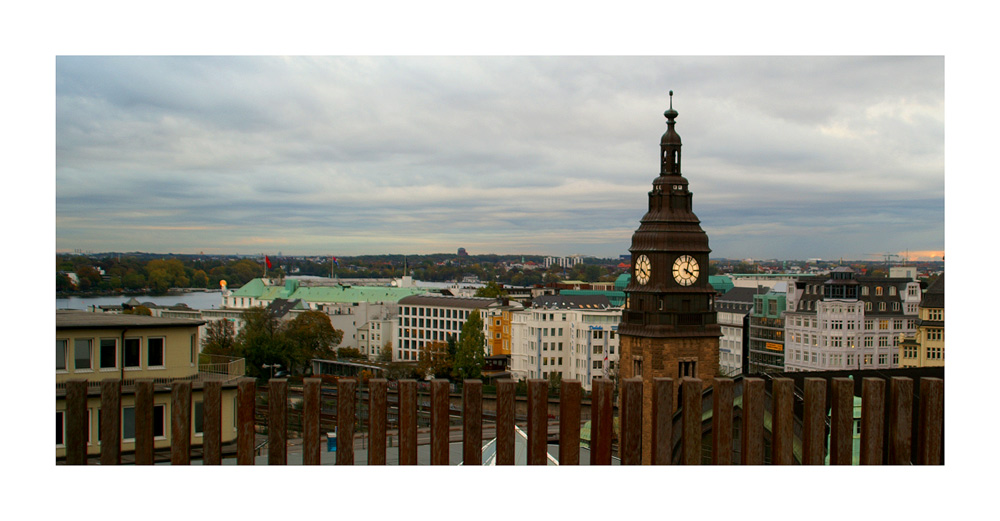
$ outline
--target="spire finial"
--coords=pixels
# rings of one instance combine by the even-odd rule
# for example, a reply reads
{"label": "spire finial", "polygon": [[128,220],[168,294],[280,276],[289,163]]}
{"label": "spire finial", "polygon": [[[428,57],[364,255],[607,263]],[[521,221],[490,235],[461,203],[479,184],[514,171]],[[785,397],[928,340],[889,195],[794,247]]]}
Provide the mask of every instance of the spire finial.
{"label": "spire finial", "polygon": [[670,101],[670,108],[672,111],[672,101],[673,91],[671,90],[669,91]]}

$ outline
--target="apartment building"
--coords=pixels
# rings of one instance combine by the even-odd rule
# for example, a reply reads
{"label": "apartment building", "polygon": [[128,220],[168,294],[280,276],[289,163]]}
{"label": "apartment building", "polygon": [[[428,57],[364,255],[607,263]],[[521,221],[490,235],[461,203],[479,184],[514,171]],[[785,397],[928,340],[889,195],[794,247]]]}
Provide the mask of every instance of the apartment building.
{"label": "apartment building", "polygon": [[463,326],[472,313],[479,313],[484,322],[484,336],[489,334],[487,318],[489,308],[503,306],[496,299],[479,297],[460,297],[428,294],[407,296],[399,300],[399,317],[396,341],[393,357],[393,361],[418,361],[421,347],[432,342],[447,342],[448,337],[453,336],[458,340]]}
{"label": "apartment building", "polygon": [[199,343],[198,329],[204,321],[125,314],[96,313],[79,311],[56,311],[56,458],[65,457],[65,387],[68,380],[83,379],[88,381],[87,416],[87,454],[100,454],[100,421],[101,407],[100,382],[106,379],[122,380],[121,441],[122,452],[134,451],[135,425],[136,417],[134,395],[130,392],[136,380],[149,379],[154,381],[154,448],[169,448],[172,435],[167,423],[171,417],[170,384],[176,381],[192,381],[192,445],[200,445],[202,434],[202,387],[205,380],[222,380],[222,443],[236,440],[235,402],[236,398],[236,379],[244,374],[242,359],[234,360],[230,367],[213,368],[211,372],[199,371],[198,359]]}
{"label": "apartment building", "polygon": [[767,293],[770,289],[762,286],[756,288],[734,287],[715,300],[717,319],[723,335],[720,339],[719,348],[719,370],[722,375],[729,377],[742,374],[747,343],[745,339],[749,332],[749,317],[754,305],[754,296]]}
{"label": "apartment building", "polygon": [[858,276],[850,267],[840,267],[831,271],[829,276],[809,277],[799,280],[788,294],[788,310],[785,314],[786,371],[803,371],[899,368],[900,336],[911,336],[915,332],[921,295],[919,283],[906,277],[891,278]]}
{"label": "apartment building", "polygon": [[562,379],[580,380],[584,389],[590,390],[593,377],[614,377],[618,370],[619,348],[618,325],[621,319],[621,308],[612,307],[606,296],[594,295],[548,295],[536,297],[533,301],[532,307],[512,314],[512,330],[511,375],[516,379],[540,378],[547,379],[556,375]]}
{"label": "apartment building", "polygon": [[927,289],[918,308],[917,326],[914,334],[904,337],[899,347],[900,366],[905,368],[914,367],[943,367],[945,358],[944,341],[945,320],[944,311],[945,304],[944,289],[944,274],[942,273]]}

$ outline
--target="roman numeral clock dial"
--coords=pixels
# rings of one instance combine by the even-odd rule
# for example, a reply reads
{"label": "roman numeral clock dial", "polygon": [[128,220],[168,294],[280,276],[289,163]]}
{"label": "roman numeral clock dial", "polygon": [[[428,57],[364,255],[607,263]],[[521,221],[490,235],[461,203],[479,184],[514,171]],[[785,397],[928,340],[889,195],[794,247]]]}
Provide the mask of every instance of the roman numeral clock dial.
{"label": "roman numeral clock dial", "polygon": [[645,255],[640,255],[636,262],[636,269],[635,267],[636,278],[639,283],[644,285],[647,284],[650,279],[651,273],[651,264],[649,258]]}
{"label": "roman numeral clock dial", "polygon": [[682,255],[676,259],[673,265],[673,275],[676,282],[682,286],[689,286],[698,280],[699,272],[699,266],[697,261],[689,255]]}

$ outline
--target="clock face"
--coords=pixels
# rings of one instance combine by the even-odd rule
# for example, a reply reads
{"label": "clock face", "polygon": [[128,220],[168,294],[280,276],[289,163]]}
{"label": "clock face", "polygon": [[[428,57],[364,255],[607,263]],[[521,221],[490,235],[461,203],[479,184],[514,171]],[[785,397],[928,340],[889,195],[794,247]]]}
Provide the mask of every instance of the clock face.
{"label": "clock face", "polygon": [[689,255],[682,255],[676,259],[673,265],[673,275],[676,282],[680,285],[685,286],[689,286],[699,279],[699,266],[697,261]]}
{"label": "clock face", "polygon": [[651,273],[651,264],[649,258],[644,255],[640,255],[636,262],[635,273],[636,278],[639,283],[645,285],[649,281]]}

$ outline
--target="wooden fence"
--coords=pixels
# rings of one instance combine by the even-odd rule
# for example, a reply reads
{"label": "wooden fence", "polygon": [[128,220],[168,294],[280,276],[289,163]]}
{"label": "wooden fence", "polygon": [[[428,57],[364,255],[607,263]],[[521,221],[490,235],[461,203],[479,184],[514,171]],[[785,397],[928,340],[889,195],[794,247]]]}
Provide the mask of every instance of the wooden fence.
{"label": "wooden fence", "polygon": [[[862,412],[860,426],[860,463],[864,465],[895,464],[943,464],[943,379],[921,378],[918,410],[913,411],[913,379],[894,376],[889,383],[880,378],[865,378],[862,383]],[[806,378],[803,393],[801,464],[823,465],[829,447],[830,464],[851,465],[854,434],[854,382],[847,378]],[[711,432],[712,464],[764,464],[765,438],[765,382],[757,378],[743,378],[740,409],[739,461],[731,461],[734,442],[734,380],[727,378],[713,379]],[[642,462],[642,381],[637,378],[622,380],[620,391],[620,433],[617,438],[618,457],[624,466]],[[793,453],[793,380],[777,377],[772,382],[770,436],[771,464],[795,464]],[[670,464],[674,441],[674,380],[658,377],[653,383],[651,430],[652,464]],[[590,465],[610,465],[613,446],[613,381],[604,378],[593,381]],[[700,464],[704,429],[701,380],[686,378],[681,381],[681,464]],[[559,426],[559,464],[576,466],[580,461],[580,423],[581,383],[577,381],[561,382]],[[528,465],[546,465],[548,422],[548,380],[528,380],[527,457]],[[110,413],[100,415],[101,443],[100,464],[121,464],[121,382],[117,380],[101,381],[101,409]],[[86,380],[66,383],[66,464],[86,464]],[[463,465],[476,465],[481,461],[483,413],[481,380],[466,380],[462,389]],[[430,465],[449,465],[449,383],[444,379],[430,383]],[[190,464],[191,381],[178,381],[171,388],[171,464]],[[357,381],[345,378],[337,381],[337,465],[354,465]],[[387,380],[371,379],[368,386],[368,465],[386,465]],[[398,381],[399,465],[417,465],[417,381]],[[244,377],[237,385],[237,464],[254,465],[256,380]],[[515,381],[503,379],[497,383],[497,464],[513,465],[515,449]],[[320,465],[321,379],[306,378],[303,391],[303,465]],[[221,383],[204,383],[203,464],[221,464]],[[135,464],[153,464],[152,381],[136,384]],[[287,465],[287,407],[268,407],[268,465]],[[268,403],[287,403],[288,387],[285,379],[273,379],[268,386]]]}

